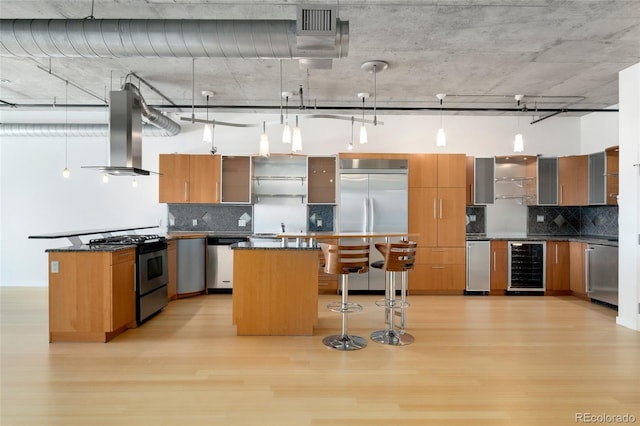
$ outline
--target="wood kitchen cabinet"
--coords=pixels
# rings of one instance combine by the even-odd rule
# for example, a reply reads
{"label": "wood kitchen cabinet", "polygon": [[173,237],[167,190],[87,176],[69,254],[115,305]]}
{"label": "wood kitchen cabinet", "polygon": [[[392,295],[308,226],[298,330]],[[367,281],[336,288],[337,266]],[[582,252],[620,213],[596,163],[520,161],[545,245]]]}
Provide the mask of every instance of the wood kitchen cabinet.
{"label": "wood kitchen cabinet", "polygon": [[582,206],[588,204],[588,155],[580,155],[578,156],[559,157],[558,162],[558,205],[571,206]]}
{"label": "wood kitchen cabinet", "polygon": [[220,169],[221,159],[219,155],[195,155],[173,154],[160,154],[159,159],[159,202],[164,203],[220,203]]}
{"label": "wood kitchen cabinet", "polygon": [[472,156],[466,156],[466,186],[465,184],[466,191],[466,205],[474,205],[474,195],[473,191],[475,180],[475,158]]}
{"label": "wood kitchen cabinet", "polygon": [[571,294],[570,283],[570,249],[568,241],[546,241],[546,295],[567,295]]}
{"label": "wood kitchen cabinet", "polygon": [[248,156],[223,156],[221,159],[221,201],[224,203],[251,203],[251,158]]}
{"label": "wood kitchen cabinet", "polygon": [[112,339],[127,329],[135,327],[135,248],[113,252],[87,252],[77,251],[67,252],[53,251],[49,253],[49,342],[66,341],[83,341],[106,342]]}
{"label": "wood kitchen cabinet", "polygon": [[570,272],[570,289],[572,295],[581,298],[585,300],[589,300],[586,290],[585,263],[585,250],[588,248],[586,243],[577,242],[569,242]]}
{"label": "wood kitchen cabinet", "polygon": [[505,240],[494,240],[490,242],[491,258],[490,285],[490,295],[503,295],[507,288],[508,280],[508,242]]}
{"label": "wood kitchen cabinet", "polygon": [[308,157],[307,167],[308,203],[313,204],[336,204],[336,157]]}
{"label": "wood kitchen cabinet", "polygon": [[412,154],[409,159],[409,232],[419,236],[413,237],[418,243],[418,252],[414,269],[410,274],[409,283],[409,291],[413,294],[421,293],[446,294],[463,294],[465,287],[466,276],[465,225],[466,187],[466,156],[462,154]]}

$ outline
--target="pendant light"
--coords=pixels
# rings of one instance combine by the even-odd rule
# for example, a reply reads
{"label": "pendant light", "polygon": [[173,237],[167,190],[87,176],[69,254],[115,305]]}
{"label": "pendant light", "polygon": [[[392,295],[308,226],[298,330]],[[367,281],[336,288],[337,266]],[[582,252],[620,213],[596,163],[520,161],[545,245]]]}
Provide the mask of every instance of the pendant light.
{"label": "pendant light", "polygon": [[367,131],[365,125],[365,119],[364,115],[365,107],[365,99],[369,98],[369,93],[363,92],[359,93],[358,92],[358,97],[363,99],[362,100],[362,121],[360,129],[359,142],[361,144],[367,144],[368,142],[368,138]]}
{"label": "pendant light", "polygon": [[266,123],[267,122],[263,121],[263,131],[261,135],[260,136],[259,151],[259,155],[263,157],[270,157],[269,142],[268,137],[266,133]]}
{"label": "pendant light", "polygon": [[443,100],[446,96],[446,94],[438,94],[435,96],[439,99],[440,107],[440,126],[437,133],[436,146],[441,147],[446,146],[446,135],[444,129],[442,125],[442,108]]}
{"label": "pendant light", "polygon": [[299,127],[298,121],[298,117],[296,114],[296,123],[295,127],[293,131],[292,144],[292,152],[301,152],[302,150],[302,146],[301,131]]}
{"label": "pendant light", "polygon": [[[523,136],[520,130],[520,117],[518,114],[518,130],[516,136],[515,134],[514,143],[514,147],[513,149],[515,153],[519,153],[524,151],[524,143]],[[524,95],[515,95],[515,98],[517,102],[518,110],[519,112],[520,108],[520,104],[522,99],[523,99]]]}
{"label": "pendant light", "polygon": [[283,130],[282,139],[282,143],[287,144],[291,144],[292,140],[292,136],[290,127],[288,123],[288,100],[292,93],[290,92],[282,92],[282,97],[286,98],[285,117],[284,126]]}
{"label": "pendant light", "polygon": [[205,123],[203,134],[203,142],[209,144],[213,142],[213,124],[209,122],[208,113],[209,101],[210,97],[214,97],[214,92],[210,91],[201,91],[202,95],[206,97],[206,119],[207,123]]}
{"label": "pendant light", "polygon": [[354,126],[354,116],[352,116],[351,119],[351,139],[349,143],[348,144],[347,149],[348,151],[352,151],[353,149],[353,144]]}
{"label": "pendant light", "polygon": [[65,167],[61,175],[65,178],[70,178],[70,172],[67,166],[68,162],[68,80],[65,80]]}

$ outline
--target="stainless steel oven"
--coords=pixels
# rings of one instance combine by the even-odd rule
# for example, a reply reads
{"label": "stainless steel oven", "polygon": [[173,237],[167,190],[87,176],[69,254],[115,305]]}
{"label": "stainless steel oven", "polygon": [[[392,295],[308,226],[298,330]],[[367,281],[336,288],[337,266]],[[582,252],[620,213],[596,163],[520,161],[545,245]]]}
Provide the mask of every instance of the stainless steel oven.
{"label": "stainless steel oven", "polygon": [[136,301],[137,323],[140,324],[158,312],[168,304],[168,263],[167,244],[165,240],[142,244],[137,245],[137,274]]}

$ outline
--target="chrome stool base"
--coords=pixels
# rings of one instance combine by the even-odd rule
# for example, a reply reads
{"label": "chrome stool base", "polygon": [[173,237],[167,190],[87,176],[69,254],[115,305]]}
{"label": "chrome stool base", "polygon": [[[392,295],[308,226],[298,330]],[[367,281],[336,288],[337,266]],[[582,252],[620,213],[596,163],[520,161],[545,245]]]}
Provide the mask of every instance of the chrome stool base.
{"label": "chrome stool base", "polygon": [[328,347],[333,349],[345,351],[349,351],[361,349],[367,346],[367,340],[359,336],[349,335],[331,335],[326,337],[322,339],[323,344]]}
{"label": "chrome stool base", "polygon": [[414,342],[414,338],[411,334],[405,333],[400,333],[394,330],[379,330],[371,333],[370,337],[374,342],[382,344],[401,346],[408,345]]}

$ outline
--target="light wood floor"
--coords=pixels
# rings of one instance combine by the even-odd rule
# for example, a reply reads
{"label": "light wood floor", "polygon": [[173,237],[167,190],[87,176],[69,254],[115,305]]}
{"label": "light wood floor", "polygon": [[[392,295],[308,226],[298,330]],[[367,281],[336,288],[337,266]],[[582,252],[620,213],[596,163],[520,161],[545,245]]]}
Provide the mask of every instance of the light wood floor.
{"label": "light wood floor", "polygon": [[[339,331],[339,316],[324,309],[328,301],[337,300],[337,296],[320,296],[320,321],[313,337],[237,337],[231,322],[231,295],[210,295],[175,301],[148,323],[107,343],[47,343],[47,288],[0,288],[1,304],[1,426],[204,425],[566,425],[576,424],[576,413],[617,415],[632,414],[640,424],[640,333],[615,325],[615,311],[570,297],[409,296],[408,331],[416,337],[413,346],[391,347],[370,342],[363,350],[347,353],[331,350],[321,345],[322,336]],[[350,329],[366,338],[372,330],[382,328],[382,313],[371,296],[351,296],[366,307],[362,313],[351,316]]]}

